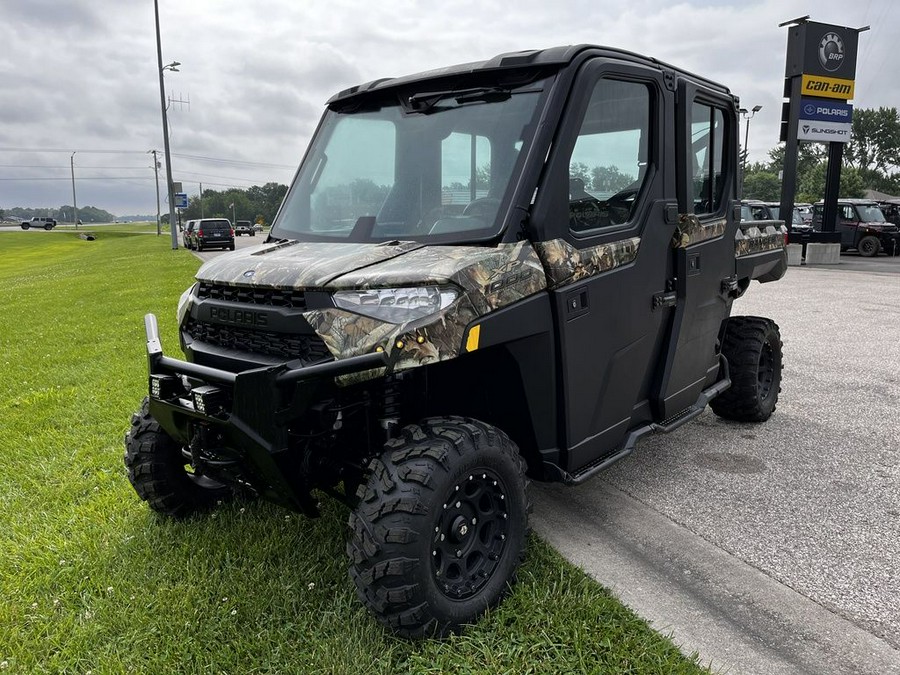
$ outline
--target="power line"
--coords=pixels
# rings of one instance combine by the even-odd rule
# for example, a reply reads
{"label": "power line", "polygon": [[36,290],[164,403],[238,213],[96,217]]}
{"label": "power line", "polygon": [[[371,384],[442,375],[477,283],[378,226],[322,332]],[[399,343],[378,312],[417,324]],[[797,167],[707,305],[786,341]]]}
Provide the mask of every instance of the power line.
{"label": "power line", "polygon": [[[155,180],[152,176],[145,179],[138,176],[101,177],[85,176],[78,176],[76,180]],[[0,181],[69,181],[70,177],[31,177],[29,178],[0,178]]]}
{"label": "power line", "polygon": [[259,167],[278,168],[290,170],[296,169],[296,165],[283,165],[270,163],[252,162],[250,161],[227,159],[177,153],[170,153],[175,157],[229,164],[252,166]]}
{"label": "power line", "polygon": [[146,154],[146,151],[128,150],[76,149],[68,148],[28,148],[6,147],[0,147],[0,152],[18,152],[41,153],[52,153],[56,152],[69,153],[74,152],[88,154]]}
{"label": "power line", "polygon": [[[0,164],[0,168],[25,168],[70,170],[69,166],[35,165],[5,164]],[[82,165],[76,164],[76,168],[87,169],[128,169],[141,170],[152,169],[152,166],[143,167],[129,166],[116,166],[94,165]]]}

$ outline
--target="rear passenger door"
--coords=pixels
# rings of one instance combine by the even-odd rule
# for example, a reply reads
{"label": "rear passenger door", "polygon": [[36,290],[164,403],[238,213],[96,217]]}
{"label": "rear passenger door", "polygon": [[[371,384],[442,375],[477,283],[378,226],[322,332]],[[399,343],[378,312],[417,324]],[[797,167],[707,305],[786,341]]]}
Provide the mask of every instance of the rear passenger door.
{"label": "rear passenger door", "polygon": [[720,328],[730,309],[729,281],[735,274],[735,237],[739,222],[735,215],[740,205],[735,201],[737,174],[737,136],[735,102],[729,95],[708,89],[691,80],[681,79],[678,86],[679,107],[675,118],[679,223],[671,248],[673,272],[672,283],[677,295],[674,315],[666,340],[665,355],[655,405],[662,419],[670,419],[696,403],[703,389],[714,383],[719,376],[718,339]]}

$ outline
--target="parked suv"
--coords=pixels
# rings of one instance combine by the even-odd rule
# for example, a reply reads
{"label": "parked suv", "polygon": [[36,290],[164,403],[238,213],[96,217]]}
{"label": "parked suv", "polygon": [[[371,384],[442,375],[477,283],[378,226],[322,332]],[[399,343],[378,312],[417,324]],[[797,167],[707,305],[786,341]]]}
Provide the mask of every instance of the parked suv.
{"label": "parked suv", "polygon": [[[900,229],[897,225],[887,222],[883,213],[875,201],[856,199],[841,199],[837,205],[837,230],[841,235],[841,252],[856,249],[862,256],[869,257],[875,256],[882,250],[889,255],[900,255]],[[813,225],[816,230],[822,230],[824,202],[821,201],[814,205]]]}
{"label": "parked suv", "polygon": [[229,219],[200,219],[189,222],[184,235],[188,241],[186,247],[199,251],[210,248],[227,248],[233,251],[235,247],[234,238],[235,234]]}

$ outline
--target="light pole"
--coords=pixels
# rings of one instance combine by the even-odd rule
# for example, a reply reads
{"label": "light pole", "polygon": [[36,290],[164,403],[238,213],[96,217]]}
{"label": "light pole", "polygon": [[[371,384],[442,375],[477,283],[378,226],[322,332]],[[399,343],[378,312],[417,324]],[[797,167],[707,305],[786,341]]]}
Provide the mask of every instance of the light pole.
{"label": "light pole", "polygon": [[169,222],[171,234],[171,243],[173,251],[178,248],[178,235],[175,220],[174,194],[169,143],[166,100],[164,84],[164,70],[170,70],[177,73],[177,66],[182,65],[176,61],[163,67],[161,45],[158,0],[154,0],[154,4],[158,61],[158,68],[164,145],[164,151],[166,166],[168,203],[169,207]]}
{"label": "light pole", "polygon": [[755,114],[761,110],[762,105],[756,105],[749,111],[745,108],[740,108],[739,112],[746,120],[746,126],[743,150],[742,167],[742,175],[745,171],[749,152],[748,145],[750,121],[755,115]]}
{"label": "light pole", "polygon": [[72,151],[70,158],[70,164],[72,181],[73,203],[73,209],[74,213],[73,220],[76,230],[78,229],[78,225],[77,206],[75,186],[74,167],[74,156],[77,151]]}
{"label": "light pole", "polygon": [[159,197],[159,174],[158,170],[160,165],[157,159],[157,150],[154,149],[147,152],[153,154],[153,166],[155,175],[156,183],[157,220],[157,236],[160,236],[161,232],[160,204]]}

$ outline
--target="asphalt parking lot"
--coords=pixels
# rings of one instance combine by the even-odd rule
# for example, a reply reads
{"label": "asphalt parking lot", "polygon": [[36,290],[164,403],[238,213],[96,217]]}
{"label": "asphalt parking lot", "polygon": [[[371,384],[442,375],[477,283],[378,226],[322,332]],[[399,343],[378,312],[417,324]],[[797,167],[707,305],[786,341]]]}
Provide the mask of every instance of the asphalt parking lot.
{"label": "asphalt parking lot", "polygon": [[597,479],[577,488],[538,486],[534,518],[536,531],[663,632],[670,632],[686,652],[696,651],[718,671],[742,673],[900,673],[900,404],[900,258],[843,256],[840,266],[791,268],[779,283],[752,285],[733,313],[769,316],[780,325],[784,344],[784,383],[777,411],[767,424],[753,425],[721,421],[709,411],[672,434],[649,438],[630,456]]}

